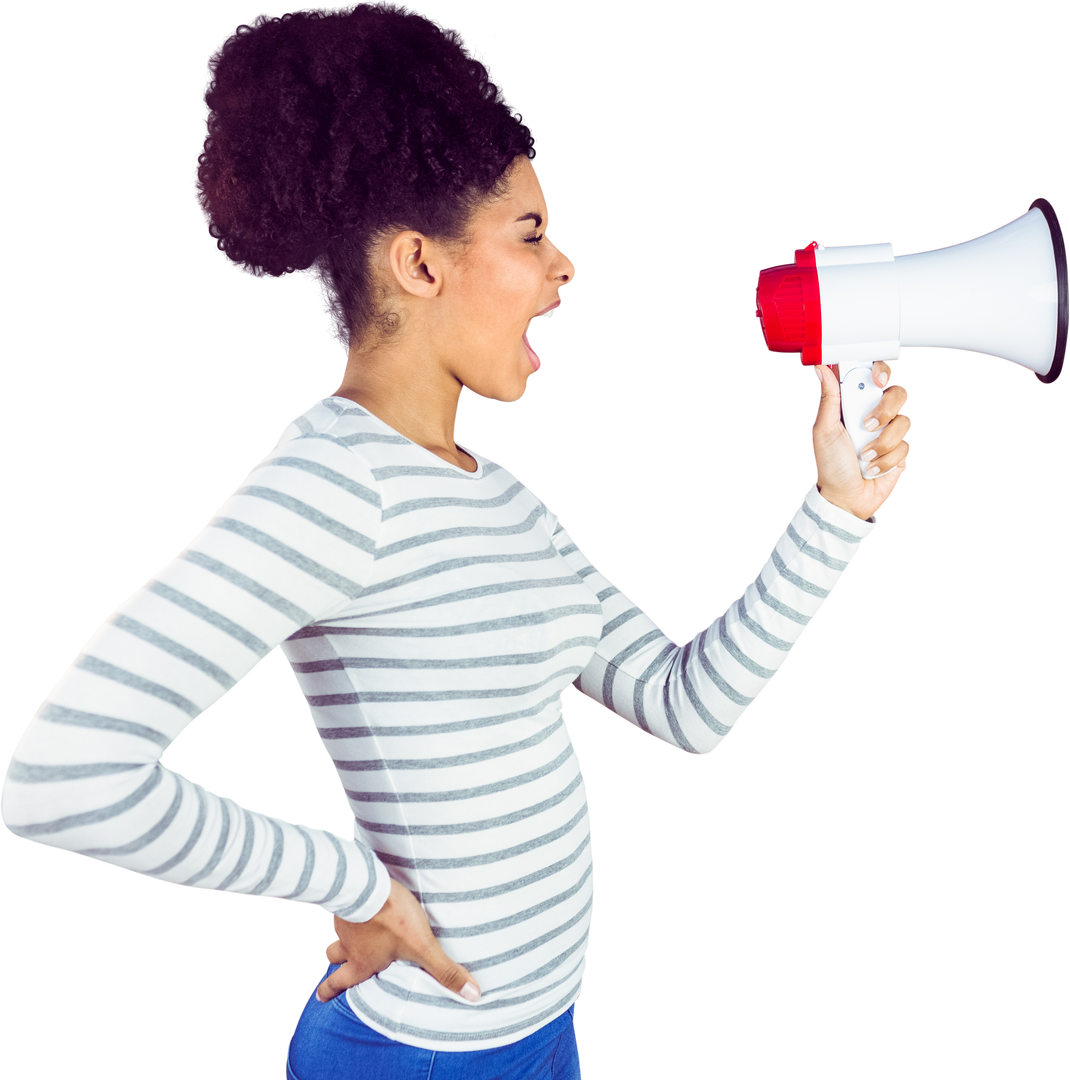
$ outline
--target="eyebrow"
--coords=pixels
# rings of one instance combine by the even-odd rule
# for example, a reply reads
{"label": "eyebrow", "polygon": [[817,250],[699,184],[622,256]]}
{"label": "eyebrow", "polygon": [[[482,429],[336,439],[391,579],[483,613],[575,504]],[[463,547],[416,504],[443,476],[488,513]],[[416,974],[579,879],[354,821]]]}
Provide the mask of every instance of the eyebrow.
{"label": "eyebrow", "polygon": [[530,212],[515,219],[516,222],[521,222],[527,220],[534,220],[536,228],[541,227],[543,220],[541,214],[534,212]]}

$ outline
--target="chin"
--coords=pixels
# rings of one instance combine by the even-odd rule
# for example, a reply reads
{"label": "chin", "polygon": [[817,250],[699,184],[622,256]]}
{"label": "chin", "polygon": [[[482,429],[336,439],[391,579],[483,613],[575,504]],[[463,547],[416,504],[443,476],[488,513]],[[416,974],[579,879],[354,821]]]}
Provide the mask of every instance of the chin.
{"label": "chin", "polygon": [[522,387],[518,387],[506,391],[503,387],[484,391],[476,390],[471,387],[463,388],[482,402],[489,402],[493,405],[519,405],[528,395],[528,382]]}

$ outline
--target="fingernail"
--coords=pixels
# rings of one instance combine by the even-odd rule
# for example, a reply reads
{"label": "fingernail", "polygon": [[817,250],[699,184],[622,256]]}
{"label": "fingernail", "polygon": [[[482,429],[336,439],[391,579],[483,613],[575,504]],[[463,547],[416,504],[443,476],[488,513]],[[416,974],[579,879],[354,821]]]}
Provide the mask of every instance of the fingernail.
{"label": "fingernail", "polygon": [[876,451],[873,449],[869,449],[861,454],[861,460],[865,462],[873,460],[877,455]]}
{"label": "fingernail", "polygon": [[885,386],[889,382],[889,378],[888,374],[881,372],[875,378],[876,383],[881,387]]}
{"label": "fingernail", "polygon": [[875,417],[869,417],[864,423],[864,428],[869,431],[876,430],[879,426],[879,420]]}
{"label": "fingernail", "polygon": [[478,988],[473,983],[469,982],[464,985],[460,992],[461,997],[470,1002],[477,1002],[481,996]]}
{"label": "fingernail", "polygon": [[320,996],[318,990],[315,995],[316,996],[316,1000],[320,1003],[326,1003],[325,999],[321,997]]}
{"label": "fingernail", "polygon": [[874,465],[867,470],[866,475],[869,478],[875,478],[880,475],[880,468]]}

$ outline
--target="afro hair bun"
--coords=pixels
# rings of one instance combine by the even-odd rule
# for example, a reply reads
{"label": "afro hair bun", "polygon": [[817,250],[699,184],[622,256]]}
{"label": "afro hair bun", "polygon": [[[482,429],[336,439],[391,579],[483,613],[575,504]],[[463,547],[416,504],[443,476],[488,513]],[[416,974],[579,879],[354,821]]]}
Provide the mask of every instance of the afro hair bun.
{"label": "afro hair bun", "polygon": [[412,228],[434,237],[461,237],[473,208],[496,189],[518,155],[534,157],[533,138],[519,116],[512,113],[483,65],[469,57],[458,35],[398,6],[362,4],[346,11],[303,11],[240,26],[210,61],[208,134],[198,168],[199,197],[220,250],[254,274],[279,275],[316,266],[332,296],[332,308],[343,338],[359,338],[374,315],[367,264],[371,242],[388,227]]}

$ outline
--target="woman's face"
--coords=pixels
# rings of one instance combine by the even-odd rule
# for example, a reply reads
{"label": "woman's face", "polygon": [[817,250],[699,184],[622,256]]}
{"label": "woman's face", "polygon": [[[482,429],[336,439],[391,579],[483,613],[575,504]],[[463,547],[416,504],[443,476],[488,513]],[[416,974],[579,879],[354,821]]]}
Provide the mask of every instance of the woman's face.
{"label": "woman's face", "polygon": [[574,277],[574,266],[547,238],[548,210],[535,172],[528,158],[518,158],[509,176],[508,188],[504,196],[487,202],[476,214],[469,229],[470,243],[459,250],[444,283],[441,296],[454,344],[438,342],[454,376],[464,385],[482,396],[505,401],[515,400],[523,394],[528,377],[539,367],[539,360],[525,338],[529,321],[559,305],[559,288]]}

